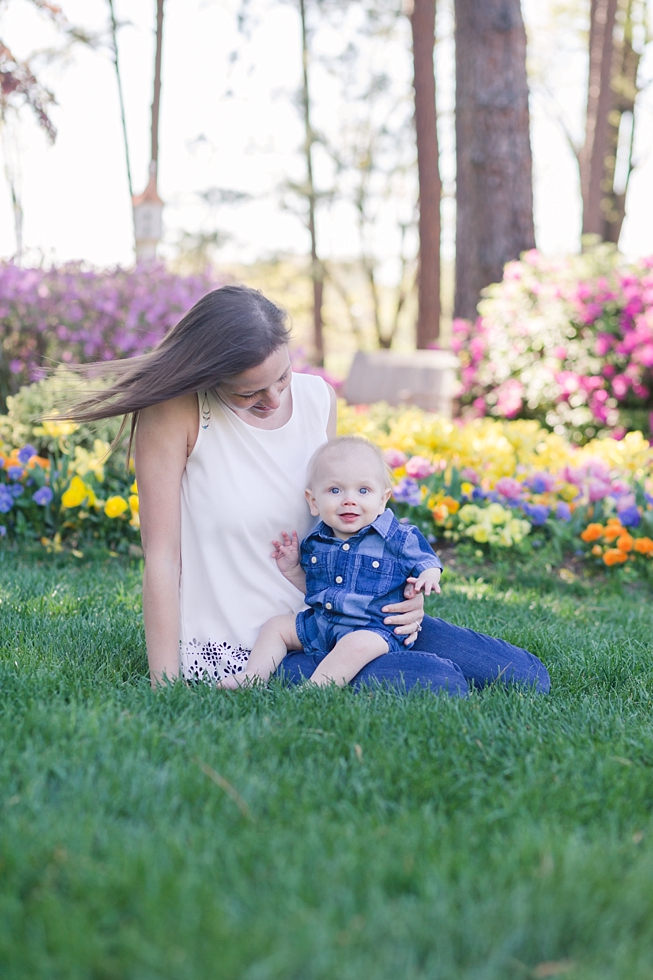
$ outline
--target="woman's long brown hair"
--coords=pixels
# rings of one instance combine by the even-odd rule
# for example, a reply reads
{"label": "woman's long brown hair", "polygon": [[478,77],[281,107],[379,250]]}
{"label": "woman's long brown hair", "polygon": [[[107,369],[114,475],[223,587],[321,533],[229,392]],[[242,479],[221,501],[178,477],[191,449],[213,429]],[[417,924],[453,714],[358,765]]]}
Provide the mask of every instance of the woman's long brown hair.
{"label": "woman's long brown hair", "polygon": [[289,339],[286,313],[255,289],[236,285],[222,287],[204,295],[149,353],[125,359],[77,366],[76,371],[83,379],[106,379],[106,386],[65,409],[65,417],[78,422],[91,422],[122,415],[124,419],[113,446],[120,440],[130,415],[131,423],[127,456],[129,460],[139,411],[144,408],[206,388],[213,388],[228,378],[258,365]]}

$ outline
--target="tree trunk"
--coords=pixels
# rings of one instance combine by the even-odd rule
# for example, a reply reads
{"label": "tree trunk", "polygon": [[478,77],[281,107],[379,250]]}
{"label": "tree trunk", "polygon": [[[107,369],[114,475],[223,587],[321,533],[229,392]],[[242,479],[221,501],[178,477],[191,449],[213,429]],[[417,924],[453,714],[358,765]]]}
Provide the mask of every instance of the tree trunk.
{"label": "tree trunk", "polygon": [[151,157],[150,172],[156,179],[158,172],[159,138],[159,129],[161,86],[162,50],[163,40],[164,0],[157,0],[156,41],[154,87],[151,111]]}
{"label": "tree trunk", "polygon": [[416,344],[418,349],[428,348],[439,336],[440,312],[440,244],[441,230],[440,219],[441,185],[439,167],[434,60],[435,24],[435,0],[414,0],[411,22],[413,45],[415,106],[415,121],[419,186],[419,242],[418,307]]}
{"label": "tree trunk", "polygon": [[519,0],[455,0],[456,30],[456,115],[457,199],[456,276],[454,316],[474,319],[481,290],[491,283],[501,281],[504,264],[535,244],[533,217],[532,166],[529,126],[528,92],[525,63],[526,38]]}
{"label": "tree trunk", "polygon": [[604,196],[605,162],[608,152],[610,127],[608,118],[612,100],[612,82],[613,37],[618,0],[591,0],[589,51],[588,98],[587,104],[585,141],[579,155],[579,162],[583,208],[582,234],[596,234],[603,238],[604,225],[603,200]]}
{"label": "tree trunk", "polygon": [[318,256],[316,225],[316,208],[317,198],[314,181],[312,150],[315,138],[311,123],[311,105],[308,68],[310,55],[307,28],[305,0],[299,0],[301,27],[302,55],[302,93],[301,98],[304,118],[305,138],[304,147],[307,173],[306,194],[308,208],[307,221],[310,238],[311,256],[311,275],[313,290],[313,316],[315,361],[318,366],[322,366],[324,362],[323,321],[322,313],[324,280],[324,267]]}
{"label": "tree trunk", "polygon": [[590,16],[588,91],[585,140],[578,157],[583,205],[582,233],[596,235],[602,240],[618,243],[625,212],[626,191],[633,165],[632,158],[635,101],[638,93],[637,76],[640,54],[633,46],[633,24],[635,12],[646,18],[645,4],[640,0],[592,0]]}
{"label": "tree trunk", "polygon": [[134,194],[126,121],[126,116],[122,78],[119,60],[118,39],[118,27],[115,13],[114,0],[108,0],[110,15],[110,24],[112,43],[112,56],[117,83],[125,159],[130,201],[134,198]]}

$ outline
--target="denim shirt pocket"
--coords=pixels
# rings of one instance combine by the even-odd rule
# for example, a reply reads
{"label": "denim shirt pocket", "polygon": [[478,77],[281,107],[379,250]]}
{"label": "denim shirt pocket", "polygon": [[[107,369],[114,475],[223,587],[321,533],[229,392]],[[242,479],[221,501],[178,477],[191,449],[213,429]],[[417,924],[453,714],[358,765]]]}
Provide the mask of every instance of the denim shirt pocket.
{"label": "denim shirt pocket", "polygon": [[321,592],[327,588],[332,584],[333,574],[333,568],[335,561],[335,557],[331,549],[327,550],[318,549],[308,559],[306,566],[306,589],[308,595],[314,595]]}
{"label": "denim shirt pocket", "polygon": [[381,596],[388,592],[392,583],[394,567],[394,561],[390,559],[376,558],[360,554],[356,555],[352,578],[352,591],[360,595]]}

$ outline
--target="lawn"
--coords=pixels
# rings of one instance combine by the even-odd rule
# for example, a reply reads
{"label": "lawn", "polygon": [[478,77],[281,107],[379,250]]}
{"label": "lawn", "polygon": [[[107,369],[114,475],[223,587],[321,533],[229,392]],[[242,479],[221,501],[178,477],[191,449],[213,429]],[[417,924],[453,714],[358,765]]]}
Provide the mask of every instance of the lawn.
{"label": "lawn", "polygon": [[542,657],[552,673],[550,697],[499,688],[474,693],[466,702],[420,693],[402,697],[381,690],[357,695],[348,690],[269,689],[228,695],[180,684],[153,693],[147,684],[139,600],[139,567],[119,559],[25,558],[6,550],[0,557],[1,675],[0,974],[4,980],[315,980],[505,980],[561,976],[574,980],[649,980],[653,974],[653,663],[653,605],[644,587],[623,589],[598,580],[564,582],[538,564],[520,569],[482,567],[450,574],[436,608],[445,618],[517,641]]}

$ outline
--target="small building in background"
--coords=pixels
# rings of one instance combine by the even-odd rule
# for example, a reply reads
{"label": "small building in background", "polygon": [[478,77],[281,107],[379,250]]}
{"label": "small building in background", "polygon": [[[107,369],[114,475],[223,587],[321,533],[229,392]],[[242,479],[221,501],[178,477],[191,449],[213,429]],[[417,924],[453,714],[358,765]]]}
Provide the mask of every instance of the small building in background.
{"label": "small building in background", "polygon": [[157,188],[156,173],[153,172],[143,193],[132,198],[134,221],[136,256],[137,263],[151,261],[156,259],[157,246],[162,236],[162,219],[163,203],[158,194]]}

